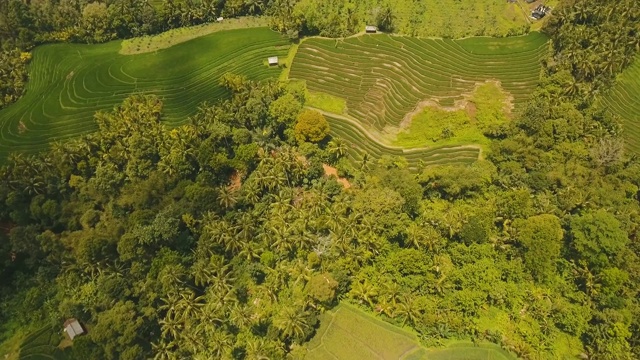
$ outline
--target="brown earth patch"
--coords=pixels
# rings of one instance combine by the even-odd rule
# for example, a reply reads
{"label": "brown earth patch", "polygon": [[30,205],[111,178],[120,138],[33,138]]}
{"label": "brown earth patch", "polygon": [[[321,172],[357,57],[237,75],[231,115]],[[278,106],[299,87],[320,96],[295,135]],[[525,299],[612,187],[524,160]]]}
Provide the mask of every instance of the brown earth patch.
{"label": "brown earth patch", "polygon": [[348,180],[344,178],[340,178],[338,175],[338,172],[336,168],[331,166],[327,164],[323,164],[323,168],[325,173],[325,176],[329,177],[334,176],[340,184],[342,184],[345,189],[347,189],[351,187],[351,185]]}
{"label": "brown earth patch", "polygon": [[0,223],[0,232],[1,232],[6,235],[9,235],[10,232],[13,227],[15,227],[15,224],[9,221],[3,221],[1,222]]}
{"label": "brown earth patch", "polygon": [[471,121],[475,123],[477,111],[477,108],[475,103],[468,101],[465,107],[465,111],[466,111]]}
{"label": "brown earth patch", "polygon": [[230,180],[230,184],[228,187],[229,190],[234,191],[239,190],[242,184],[242,175],[236,170],[234,170],[231,176]]}

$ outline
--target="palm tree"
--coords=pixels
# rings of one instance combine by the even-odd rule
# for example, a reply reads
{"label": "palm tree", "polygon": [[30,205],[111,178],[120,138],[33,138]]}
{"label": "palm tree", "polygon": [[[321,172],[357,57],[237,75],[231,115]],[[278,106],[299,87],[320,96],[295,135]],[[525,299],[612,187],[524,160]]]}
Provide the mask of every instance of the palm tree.
{"label": "palm tree", "polygon": [[295,305],[291,306],[283,305],[273,319],[274,326],[280,331],[284,338],[292,338],[295,340],[302,340],[307,331],[311,328],[308,322],[309,313],[304,308]]}
{"label": "palm tree", "polygon": [[422,318],[422,314],[415,299],[413,295],[409,294],[405,294],[402,298],[396,309],[395,315],[402,317],[403,323],[402,321],[403,326],[408,322],[413,325],[417,324],[420,319]]}
{"label": "palm tree", "polygon": [[171,342],[168,343],[162,340],[158,343],[151,342],[152,350],[154,354],[153,360],[176,360],[179,358],[175,354],[175,343]]}
{"label": "palm tree", "polygon": [[346,155],[348,148],[346,142],[341,138],[333,138],[328,144],[328,149],[331,154],[336,158],[340,158]]}
{"label": "palm tree", "polygon": [[218,188],[218,201],[221,206],[225,209],[230,209],[236,204],[237,200],[237,196],[235,191],[230,189],[226,186],[222,186]]}
{"label": "palm tree", "polygon": [[208,334],[207,350],[208,350],[211,356],[210,358],[220,359],[225,358],[232,347],[233,341],[230,334],[223,330],[215,330],[212,334]]}
{"label": "palm tree", "polygon": [[264,5],[262,1],[263,0],[244,0],[244,5],[247,9],[249,14],[256,14],[260,13],[264,9]]}
{"label": "palm tree", "polygon": [[377,297],[378,293],[375,287],[366,280],[362,282],[359,281],[354,283],[348,295],[352,298],[357,299],[361,302],[359,303],[366,302],[369,306],[373,307],[373,300]]}
{"label": "palm tree", "polygon": [[186,291],[188,292],[179,294],[179,299],[175,306],[176,316],[183,321],[189,319],[198,318],[201,311],[201,309],[204,305],[204,298],[200,296],[196,296],[192,291]]}
{"label": "palm tree", "polygon": [[162,336],[166,338],[179,339],[182,333],[184,326],[183,322],[174,317],[172,313],[168,313],[166,317],[158,322],[161,326]]}

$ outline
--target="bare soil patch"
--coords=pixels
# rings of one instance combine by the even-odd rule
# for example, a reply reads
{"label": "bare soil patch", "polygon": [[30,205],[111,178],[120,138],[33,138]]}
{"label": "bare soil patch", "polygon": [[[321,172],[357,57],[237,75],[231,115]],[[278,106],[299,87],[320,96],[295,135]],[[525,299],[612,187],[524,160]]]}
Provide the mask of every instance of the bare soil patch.
{"label": "bare soil patch", "polygon": [[340,184],[342,184],[345,189],[352,187],[350,183],[346,178],[342,178],[338,176],[338,172],[336,168],[331,166],[327,164],[323,164],[323,168],[325,173],[325,176],[329,177],[334,176]]}

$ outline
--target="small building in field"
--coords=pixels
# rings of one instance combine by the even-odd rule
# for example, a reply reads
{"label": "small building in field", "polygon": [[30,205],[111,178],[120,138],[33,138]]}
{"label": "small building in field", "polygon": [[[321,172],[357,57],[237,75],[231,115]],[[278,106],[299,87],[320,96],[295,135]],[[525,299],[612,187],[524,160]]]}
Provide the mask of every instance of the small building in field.
{"label": "small building in field", "polygon": [[218,22],[221,22],[225,19],[223,17],[219,17],[215,20]]}
{"label": "small building in field", "polygon": [[85,332],[83,328],[77,320],[73,318],[72,318],[65,321],[63,327],[64,325],[64,332],[66,332],[70,339],[71,340],[72,340],[77,336],[84,334]]}
{"label": "small building in field", "polygon": [[270,57],[268,58],[268,62],[269,66],[275,66],[279,65],[279,60],[277,56],[273,56],[275,57]]}
{"label": "small building in field", "polygon": [[366,25],[365,32],[368,33],[376,33],[377,31],[377,27],[375,26],[368,25],[367,27]]}

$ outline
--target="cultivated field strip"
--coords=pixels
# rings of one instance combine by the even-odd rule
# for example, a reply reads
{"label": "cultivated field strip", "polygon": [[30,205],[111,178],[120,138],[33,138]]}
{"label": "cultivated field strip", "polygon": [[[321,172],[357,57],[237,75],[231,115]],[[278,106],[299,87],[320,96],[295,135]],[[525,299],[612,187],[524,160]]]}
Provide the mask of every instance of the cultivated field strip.
{"label": "cultivated field strip", "polygon": [[109,110],[120,103],[128,96],[135,93],[151,93],[160,96],[164,101],[165,122],[173,126],[187,120],[188,116],[193,114],[202,101],[212,101],[229,96],[219,84],[220,77],[227,72],[244,75],[253,80],[260,80],[279,76],[280,68],[270,68],[265,65],[268,56],[286,56],[290,43],[277,33],[265,28],[222,31],[189,41],[158,52],[129,56],[119,55],[120,41],[99,45],[58,44],[41,46],[35,49],[30,67],[30,78],[25,96],[16,103],[0,112],[0,158],[4,158],[10,151],[36,151],[46,148],[50,141],[73,137],[97,129],[92,117],[97,110]]}
{"label": "cultivated field strip", "polygon": [[540,61],[547,54],[546,37],[537,32],[524,37],[500,39],[474,38],[459,40],[425,39],[385,35],[366,35],[339,40],[315,38],[304,41],[300,46],[290,72],[290,78],[306,81],[309,90],[326,93],[343,98],[347,101],[347,113],[361,121],[365,125],[380,130],[389,125],[396,126],[422,101],[429,100],[448,106],[470,93],[477,84],[489,80],[499,80],[502,88],[511,94],[516,106],[525,102],[539,79]]}
{"label": "cultivated field strip", "polygon": [[623,133],[625,138],[627,149],[637,154],[640,154],[640,57],[618,78],[616,85],[603,97],[603,102],[606,107],[615,114],[619,115],[623,122]]}
{"label": "cultivated field strip", "polygon": [[347,152],[349,158],[357,163],[362,162],[366,152],[371,161],[375,161],[386,155],[406,158],[411,169],[417,169],[421,164],[428,165],[466,163],[472,163],[478,160],[480,153],[480,147],[471,145],[465,146],[443,147],[416,149],[406,149],[390,146],[383,144],[361,129],[357,126],[344,119],[325,114],[325,116],[330,126],[332,134],[346,140],[348,149]]}

